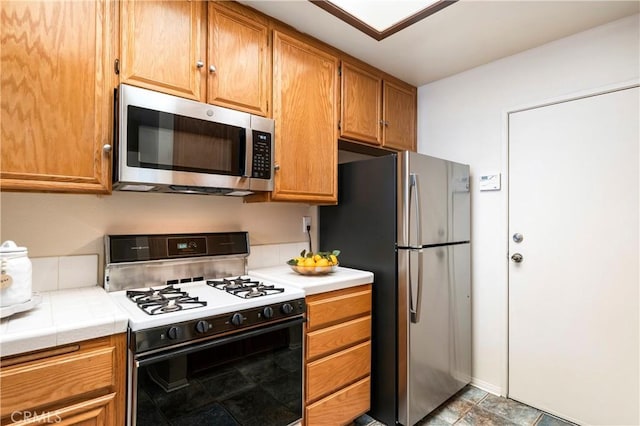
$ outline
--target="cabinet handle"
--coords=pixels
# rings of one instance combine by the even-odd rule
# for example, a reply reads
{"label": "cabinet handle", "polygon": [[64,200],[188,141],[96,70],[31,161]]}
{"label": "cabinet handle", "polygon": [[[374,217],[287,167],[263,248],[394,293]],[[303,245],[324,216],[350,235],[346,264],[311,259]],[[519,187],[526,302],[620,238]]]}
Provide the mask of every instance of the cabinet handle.
{"label": "cabinet handle", "polygon": [[280,165],[278,164],[274,164],[274,170],[276,171],[280,170]]}
{"label": "cabinet handle", "polygon": [[204,62],[202,61],[197,61],[196,63],[196,67],[198,68],[202,68],[204,66]]}
{"label": "cabinet handle", "polygon": [[112,148],[113,147],[109,144],[105,144],[104,146],[103,144],[103,152],[106,153],[107,153],[111,152]]}
{"label": "cabinet handle", "polygon": [[215,73],[216,71],[216,67],[214,65],[210,65],[209,68],[209,72],[211,73]]}

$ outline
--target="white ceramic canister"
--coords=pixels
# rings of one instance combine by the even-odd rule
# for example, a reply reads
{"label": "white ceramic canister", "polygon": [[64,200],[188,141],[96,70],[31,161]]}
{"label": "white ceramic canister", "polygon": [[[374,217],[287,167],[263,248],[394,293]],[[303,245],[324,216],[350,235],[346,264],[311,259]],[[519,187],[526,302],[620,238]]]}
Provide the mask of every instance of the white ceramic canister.
{"label": "white ceramic canister", "polygon": [[5,241],[0,247],[0,306],[4,307],[27,302],[32,298],[32,265],[28,255],[27,247],[18,247],[14,241]]}

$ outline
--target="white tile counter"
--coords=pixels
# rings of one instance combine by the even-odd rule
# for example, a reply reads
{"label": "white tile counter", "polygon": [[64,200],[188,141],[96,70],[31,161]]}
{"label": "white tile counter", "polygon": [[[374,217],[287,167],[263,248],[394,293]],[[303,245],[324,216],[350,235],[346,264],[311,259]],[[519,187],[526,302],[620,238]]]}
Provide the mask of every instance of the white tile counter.
{"label": "white tile counter", "polygon": [[2,319],[0,323],[0,356],[6,356],[120,333],[125,332],[127,328],[128,319],[124,312],[120,310],[103,288],[96,286],[71,289],[64,289],[55,291],[41,292],[42,300],[40,304],[28,311],[18,313]]}
{"label": "white tile counter", "polygon": [[374,282],[374,276],[371,272],[342,267],[338,267],[332,272],[326,275],[301,275],[295,272],[287,265],[282,265],[273,267],[249,270],[249,275],[268,281],[276,282],[280,282],[298,287],[304,289],[307,296],[315,294],[347,288]]}

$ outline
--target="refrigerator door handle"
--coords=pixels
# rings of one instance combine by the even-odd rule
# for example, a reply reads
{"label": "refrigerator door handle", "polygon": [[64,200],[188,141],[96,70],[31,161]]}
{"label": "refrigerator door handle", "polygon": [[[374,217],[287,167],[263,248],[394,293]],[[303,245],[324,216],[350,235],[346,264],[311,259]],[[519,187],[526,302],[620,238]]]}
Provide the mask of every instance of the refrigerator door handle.
{"label": "refrigerator door handle", "polygon": [[409,240],[409,246],[418,248],[422,247],[421,212],[420,192],[419,183],[419,178],[417,174],[411,173],[409,176],[409,213],[408,222],[410,233],[411,231],[411,213],[412,205],[415,209],[415,221],[416,219],[415,232],[416,240],[413,246]]}
{"label": "refrigerator door handle", "polygon": [[[410,319],[412,323],[418,323],[420,319],[422,300],[423,274],[423,250],[421,249],[411,249],[409,253],[409,287],[410,309]],[[414,252],[418,254],[418,279],[416,296],[416,301],[414,304],[413,293],[413,285],[411,263],[411,254]]]}

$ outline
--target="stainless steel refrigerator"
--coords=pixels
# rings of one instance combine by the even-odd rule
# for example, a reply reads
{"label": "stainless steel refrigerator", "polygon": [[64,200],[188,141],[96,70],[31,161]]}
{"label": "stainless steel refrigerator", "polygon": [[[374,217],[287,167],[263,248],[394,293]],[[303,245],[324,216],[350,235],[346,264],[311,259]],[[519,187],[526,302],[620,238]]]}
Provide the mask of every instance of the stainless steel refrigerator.
{"label": "stainless steel refrigerator", "polygon": [[338,178],[338,205],[319,207],[319,245],[321,250],[341,249],[340,260],[342,266],[364,269],[374,272],[372,319],[372,347],[371,416],[387,425],[412,426],[469,383],[471,371],[470,247],[470,211],[469,166],[410,152],[401,153],[340,164]]}

